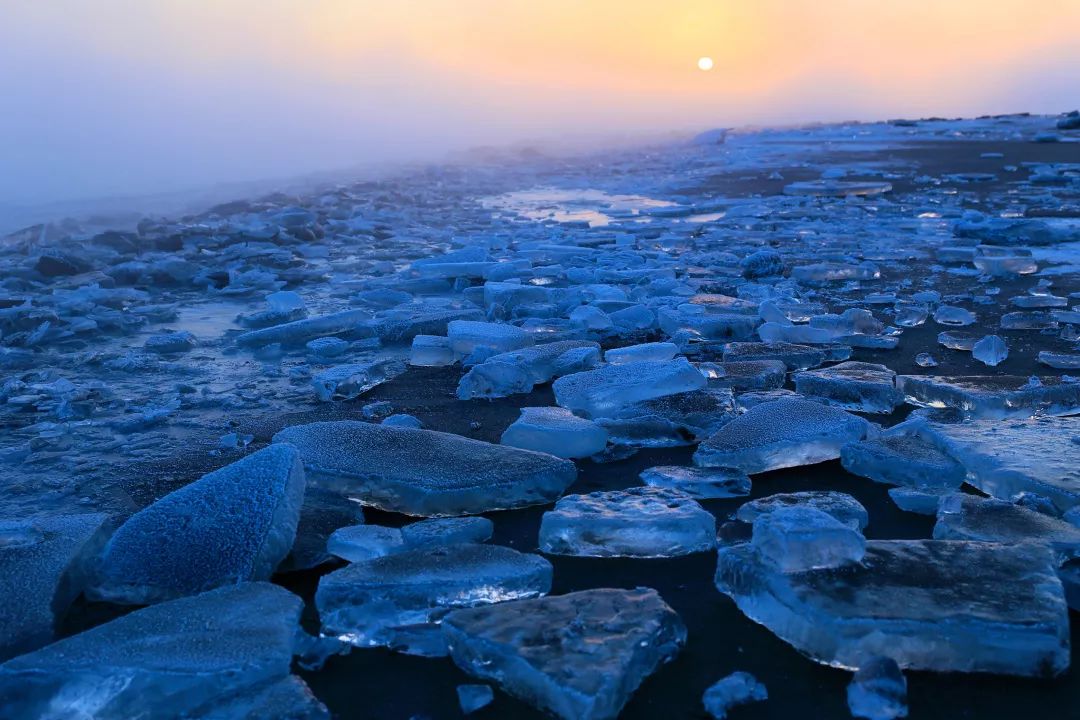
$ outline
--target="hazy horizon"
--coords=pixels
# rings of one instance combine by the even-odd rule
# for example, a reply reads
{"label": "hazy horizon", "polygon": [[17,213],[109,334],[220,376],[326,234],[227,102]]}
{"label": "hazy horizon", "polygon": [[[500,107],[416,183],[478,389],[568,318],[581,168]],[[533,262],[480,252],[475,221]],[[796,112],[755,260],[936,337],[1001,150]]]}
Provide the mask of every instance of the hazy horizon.
{"label": "hazy horizon", "polygon": [[[733,2],[491,2],[438,0],[394,3],[274,0],[160,0],[153,2],[53,0],[47,3],[16,0],[0,29],[0,90],[11,110],[0,116],[0,151],[7,172],[0,174],[0,207],[155,194],[430,158],[478,145],[651,135],[721,126],[1014,112],[1061,113],[1060,98],[1080,98],[1080,46],[1069,36],[1080,23],[1080,2],[1043,2],[1036,14],[1018,0],[993,3],[912,1],[892,8],[846,0],[815,3],[766,0],[749,7]],[[714,59],[712,71],[698,70],[698,57]]]}

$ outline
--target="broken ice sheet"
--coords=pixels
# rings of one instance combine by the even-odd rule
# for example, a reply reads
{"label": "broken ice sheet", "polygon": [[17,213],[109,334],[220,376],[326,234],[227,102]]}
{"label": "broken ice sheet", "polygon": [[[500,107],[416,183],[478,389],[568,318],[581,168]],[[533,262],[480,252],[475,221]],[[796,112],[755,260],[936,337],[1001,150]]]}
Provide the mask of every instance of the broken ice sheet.
{"label": "broken ice sheet", "polygon": [[0,705],[9,717],[67,718],[92,716],[101,720],[123,720],[136,717],[152,720],[182,716],[206,717],[239,697],[261,692],[267,685],[290,679],[290,667],[302,604],[302,599],[279,587],[265,583],[244,583],[144,608],[0,665]]}
{"label": "broken ice sheet", "polygon": [[842,492],[813,490],[770,495],[741,505],[736,514],[738,520],[752,524],[760,517],[780,509],[792,507],[808,507],[828,514],[847,527],[860,532],[866,527],[869,521],[867,510],[852,496]]}
{"label": "broken ice sheet", "polygon": [[626,406],[633,403],[704,388],[708,385],[706,378],[683,357],[668,362],[631,362],[563,376],[554,382],[553,387],[557,404],[574,412],[590,418],[612,417]]}
{"label": "broken ice sheet", "polygon": [[983,541],[1010,544],[1025,542],[1047,543],[1064,560],[1080,557],[1080,528],[1062,520],[1009,502],[963,494],[955,494],[944,498],[939,503],[933,537],[937,539]]}
{"label": "broken ice sheet", "polygon": [[698,466],[738,468],[751,475],[777,469],[817,463],[839,457],[841,447],[849,442],[860,440],[874,432],[873,426],[865,420],[840,409],[799,398],[787,398],[756,405],[726,425],[700,445],[693,459]]}
{"label": "broken ice sheet", "polygon": [[1040,415],[1067,415],[1080,413],[1080,383],[1065,382],[1059,378],[1049,377],[1032,378],[1006,375],[992,376],[908,376],[897,376],[897,388],[904,393],[907,402],[920,406],[941,408],[948,407],[957,408],[972,418],[1024,418]]}
{"label": "broken ice sheet", "polygon": [[556,407],[526,407],[521,409],[521,416],[505,430],[500,439],[501,444],[550,454],[564,458],[578,458],[587,457],[602,451],[608,443],[608,431],[591,421],[576,416],[567,409]]}
{"label": "broken ice sheet", "polygon": [[435,626],[449,610],[544,595],[551,589],[552,567],[548,561],[537,555],[520,553],[507,547],[475,544],[457,544],[414,549],[356,562],[321,578],[315,599],[324,633],[358,646],[389,646],[424,655],[443,655],[446,651]]}
{"label": "broken ice sheet", "polygon": [[651,487],[666,488],[683,492],[695,498],[706,499],[732,498],[749,495],[751,490],[751,481],[748,475],[740,470],[720,467],[714,468],[701,468],[690,466],[655,466],[641,472],[640,477],[645,484]]}
{"label": "broken ice sheet", "polygon": [[676,613],[652,589],[638,588],[633,590],[593,589],[560,596],[518,601],[450,613],[444,620],[443,627],[453,661],[467,673],[499,684],[505,691],[564,720],[609,720],[615,718],[641,682],[660,666],[674,659],[686,641],[686,628]]}
{"label": "broken ice sheet", "polygon": [[642,487],[619,491],[596,492],[585,495],[569,495],[559,500],[553,510],[544,513],[539,533],[540,551],[550,554],[602,557],[672,557],[712,550],[716,542],[716,525],[714,517],[689,496],[674,490],[650,487]]}
{"label": "broken ice sheet", "polygon": [[890,414],[904,399],[895,386],[896,373],[883,365],[849,361],[822,369],[799,372],[794,375],[796,389],[800,394],[825,398],[831,405],[851,410],[872,413]]}
{"label": "broken ice sheet", "polygon": [[350,400],[405,372],[405,366],[401,361],[392,359],[383,359],[369,362],[348,364],[334,367],[315,373],[311,381],[317,398],[325,403],[332,400]]}
{"label": "broken ice sheet", "polygon": [[784,573],[760,556],[750,543],[720,548],[715,584],[751,619],[763,625],[803,653],[824,664],[853,669],[882,654],[893,658],[901,667],[944,672],[984,672],[1031,676],[1057,676],[1069,666],[1068,614],[1061,582],[1055,573],[1058,562],[1049,548],[1034,543],[1009,546],[976,542],[931,540],[870,540],[861,562],[797,573]]}
{"label": "broken ice sheet", "polygon": [[559,496],[577,476],[572,462],[550,455],[482,442],[447,433],[350,421],[317,422],[287,428],[274,435],[274,443],[290,443],[298,448],[310,482],[348,494],[365,504],[410,515],[429,516],[462,515],[550,502]]}

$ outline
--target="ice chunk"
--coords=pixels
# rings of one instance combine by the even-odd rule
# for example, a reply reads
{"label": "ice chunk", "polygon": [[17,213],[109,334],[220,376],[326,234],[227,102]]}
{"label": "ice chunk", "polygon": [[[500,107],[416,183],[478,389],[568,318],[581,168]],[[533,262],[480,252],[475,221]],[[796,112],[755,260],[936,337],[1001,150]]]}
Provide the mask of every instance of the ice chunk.
{"label": "ice chunk", "polygon": [[841,522],[831,515],[806,505],[795,505],[786,507],[780,507],[759,515],[753,520],[752,544],[761,556],[774,564],[783,572],[798,572],[818,568],[832,567],[860,561],[865,552],[865,538],[856,530]]}
{"label": "ice chunk", "polygon": [[413,339],[410,353],[409,364],[416,366],[429,366],[433,367],[451,365],[455,363],[457,359],[449,338],[440,336],[416,335]]}
{"label": "ice chunk", "polygon": [[210,717],[215,710],[239,696],[288,678],[302,604],[300,598],[281,588],[262,582],[240,584],[142,609],[0,665],[0,705],[8,717],[62,718],[91,717],[103,720],[134,718]]}
{"label": "ice chunk", "polygon": [[378,360],[370,362],[350,364],[334,367],[316,374],[312,379],[312,385],[319,400],[325,402],[333,400],[346,400],[355,398],[373,388],[384,383],[405,372],[405,365],[397,360]]}
{"label": "ice chunk", "polygon": [[613,417],[597,419],[597,423],[608,431],[611,443],[630,446],[661,447],[692,444],[711,435],[735,417],[733,396],[730,390],[721,388],[715,389],[708,389],[675,394],[631,403],[616,411]]}
{"label": "ice chunk", "polygon": [[0,618],[0,661],[38,648],[52,640],[56,625],[72,602],[83,590],[90,564],[105,543],[112,529],[105,514],[94,513],[79,515],[64,515],[42,518],[0,520],[0,598],[4,599]]}
{"label": "ice chunk", "polygon": [[468,684],[463,685],[459,685],[456,689],[459,701],[459,705],[463,714],[467,715],[477,711],[490,704],[494,698],[493,690],[488,685]]}
{"label": "ice chunk", "polygon": [[1010,546],[960,541],[922,540],[870,540],[861,562],[797,573],[780,573],[748,543],[720,548],[716,584],[751,619],[764,625],[811,658],[828,665],[854,669],[883,654],[894,658],[901,667],[935,671],[984,672],[1036,676],[1061,674],[1069,665],[1068,614],[1061,583],[1055,574],[1057,561],[1050,549],[1036,544]]}
{"label": "ice chunk", "polygon": [[683,357],[667,362],[631,362],[568,375],[558,379],[553,385],[557,404],[574,412],[592,418],[613,417],[624,407],[633,403],[704,388],[708,385],[706,378]]}
{"label": "ice chunk", "polygon": [[999,364],[1007,358],[1009,353],[1008,348],[1004,340],[996,335],[989,335],[984,337],[972,346],[972,356],[977,360],[988,366],[994,367]]}
{"label": "ice chunk", "polygon": [[762,360],[758,361],[735,361],[709,364],[708,368],[698,365],[699,370],[708,378],[710,387],[729,387],[736,391],[757,390],[771,390],[781,388],[786,381],[787,366],[781,360]]}
{"label": "ice chunk", "polygon": [[657,362],[663,362],[673,359],[678,351],[678,346],[669,342],[655,342],[607,350],[604,357],[607,362],[613,364],[619,364],[644,361]]}
{"label": "ice chunk", "polygon": [[506,691],[564,720],[613,720],[642,681],[661,665],[673,659],[686,642],[686,629],[676,613],[653,590],[640,588],[632,590],[594,589],[563,595],[457,611],[445,617],[443,626],[454,662],[469,674],[498,683]]}
{"label": "ice chunk", "polygon": [[331,713],[314,695],[311,690],[300,677],[293,675],[244,693],[230,697],[200,716],[205,720],[262,720],[266,718],[288,718],[288,720],[331,720]]}
{"label": "ice chunk", "polygon": [[860,532],[867,526],[869,518],[866,509],[853,497],[845,493],[833,491],[824,491],[814,490],[770,495],[744,504],[737,510],[736,519],[752,524],[760,517],[780,509],[792,507],[808,507],[828,514],[849,528]]}
{"label": "ice chunk", "polygon": [[918,376],[902,375],[897,377],[897,386],[910,404],[939,408],[953,407],[974,418],[1025,418],[1037,415],[1067,415],[1080,412],[1080,383],[1067,383],[1058,378],[1044,377],[1033,383],[1030,378],[1009,375],[989,376]]}
{"label": "ice chunk", "polygon": [[650,487],[665,488],[684,492],[692,497],[704,499],[732,498],[749,495],[751,488],[751,479],[741,470],[720,467],[714,468],[704,468],[677,466],[659,466],[645,469],[639,476]]}
{"label": "ice chunk", "polygon": [[959,307],[946,305],[942,305],[938,307],[933,316],[935,321],[939,324],[954,326],[965,326],[970,325],[975,322],[977,318],[975,314],[970,311]]}
{"label": "ice chunk", "polygon": [[351,562],[358,562],[399,552],[405,550],[405,542],[400,529],[373,525],[357,525],[340,528],[333,532],[327,542],[327,552]]}
{"label": "ice chunk", "polygon": [[928,423],[919,430],[920,435],[963,465],[967,473],[967,481],[984,492],[1000,499],[1007,499],[1022,491],[1028,491],[1049,498],[1062,512],[1080,504],[1080,444],[1074,439],[1080,436],[1080,418],[1061,418],[1047,417],[1021,421],[998,422],[972,421],[961,423]]}
{"label": "ice chunk", "polygon": [[129,518],[115,533],[103,553],[99,571],[88,592],[93,598],[128,604],[147,604],[198,593],[215,587],[250,580],[267,580],[293,546],[304,495],[305,479],[298,451],[289,445],[273,445],[212,473],[167,495]]}
{"label": "ice chunk", "polygon": [[845,445],[841,450],[841,463],[848,472],[882,483],[906,486],[921,487],[958,488],[966,478],[964,468],[951,457],[917,435],[891,431],[883,436]]}
{"label": "ice chunk", "polygon": [[723,358],[724,362],[739,361],[749,361],[778,360],[784,363],[789,371],[796,371],[816,367],[826,361],[827,355],[824,350],[807,346],[782,342],[733,342],[723,346]]}
{"label": "ice chunk", "polygon": [[315,598],[324,632],[358,646],[410,646],[420,637],[419,647],[409,648],[421,654],[444,654],[437,632],[423,638],[424,626],[437,624],[449,610],[544,595],[551,589],[552,567],[548,561],[537,555],[520,553],[507,547],[476,544],[458,544],[415,549],[356,562],[321,578]]}
{"label": "ice chunk", "polygon": [[174,354],[187,352],[197,347],[198,343],[194,335],[186,330],[151,336],[146,341],[143,347],[145,351],[161,354]]}
{"label": "ice chunk", "polygon": [[723,427],[714,435],[700,445],[694,456],[695,464],[706,467],[734,467],[752,474],[783,468],[816,463],[837,458],[843,445],[867,437],[873,427],[867,421],[837,408],[802,399],[786,398],[755,406]]}
{"label": "ice chunk", "polygon": [[503,432],[500,442],[505,445],[542,452],[564,458],[583,458],[602,451],[607,445],[608,431],[593,422],[576,416],[568,410],[556,407],[521,407],[521,416]]}
{"label": "ice chunk", "polygon": [[460,357],[465,357],[480,347],[489,348],[499,353],[520,349],[534,344],[534,336],[518,327],[506,324],[458,320],[448,323],[447,334],[454,352]]}
{"label": "ice chunk", "polygon": [[560,375],[579,372],[594,367],[600,360],[599,344],[593,342],[569,340],[543,344],[496,355],[473,367],[459,382],[457,394],[460,399],[504,397],[513,394],[530,392],[536,384],[545,383]]}
{"label": "ice chunk", "polygon": [[294,345],[301,345],[314,338],[335,335],[355,330],[371,318],[371,313],[366,310],[352,309],[312,318],[308,318],[247,332],[236,337],[236,344],[246,347],[259,347],[275,343]]}
{"label": "ice chunk", "polygon": [[1039,351],[1037,358],[1040,363],[1047,366],[1058,369],[1076,370],[1080,368],[1080,354],[1072,353],[1063,353],[1048,351]]}
{"label": "ice chunk", "polygon": [[804,395],[822,397],[832,405],[862,412],[888,414],[903,402],[903,397],[895,386],[896,373],[883,365],[849,361],[828,368],[798,372],[794,377],[797,392]]}
{"label": "ice chunk", "polygon": [[907,682],[896,662],[888,657],[877,657],[869,660],[859,667],[847,689],[847,702],[852,716],[869,720],[893,720],[907,716]]}
{"label": "ice chunk", "polygon": [[274,436],[274,443],[290,443],[298,447],[310,482],[344,492],[368,505],[411,515],[432,516],[460,515],[552,502],[576,479],[576,469],[572,462],[544,454],[482,442],[447,433],[350,421],[333,421],[288,427]]}
{"label": "ice chunk", "polygon": [[734,707],[755,702],[767,701],[768,696],[766,687],[750,674],[740,671],[731,674],[713,684],[705,692],[702,699],[703,704],[707,712],[716,720],[725,720],[728,710]]}
{"label": "ice chunk", "polygon": [[778,275],[783,272],[783,261],[780,254],[772,250],[760,250],[746,257],[741,261],[742,275],[749,279]]}
{"label": "ice chunk", "polygon": [[411,548],[464,543],[481,543],[491,539],[494,527],[492,521],[482,517],[465,517],[461,518],[442,518],[421,521],[404,526],[401,530],[402,537],[407,547]]}
{"label": "ice chunk", "polygon": [[1027,541],[1045,543],[1054,549],[1062,559],[1074,559],[1080,556],[1080,529],[1065,521],[1002,500],[988,499],[958,493],[942,499],[938,507],[937,518],[933,533],[934,539],[951,540],[970,540],[1013,544]]}
{"label": "ice chunk", "polygon": [[361,506],[348,498],[336,493],[315,487],[306,487],[294,543],[289,554],[279,567],[278,571],[288,571],[309,569],[322,564],[332,559],[326,548],[329,537],[340,528],[363,523],[364,519]]}
{"label": "ice chunk", "polygon": [[399,413],[385,417],[380,423],[384,425],[394,427],[405,427],[419,429],[423,428],[423,423],[419,419],[412,415]]}
{"label": "ice chunk", "polygon": [[671,557],[712,550],[715,546],[716,526],[714,517],[686,494],[664,488],[639,487],[621,491],[596,492],[585,495],[569,495],[559,500],[553,509],[543,515],[539,535],[539,549],[548,554],[600,557]]}
{"label": "ice chunk", "polygon": [[954,493],[956,489],[948,488],[922,487],[913,487],[902,486],[893,488],[888,491],[891,500],[902,510],[919,514],[932,516],[936,514],[939,503],[941,499]]}
{"label": "ice chunk", "polygon": [[306,343],[305,347],[310,355],[319,360],[327,360],[340,356],[348,349],[349,343],[338,338],[332,337],[320,337]]}

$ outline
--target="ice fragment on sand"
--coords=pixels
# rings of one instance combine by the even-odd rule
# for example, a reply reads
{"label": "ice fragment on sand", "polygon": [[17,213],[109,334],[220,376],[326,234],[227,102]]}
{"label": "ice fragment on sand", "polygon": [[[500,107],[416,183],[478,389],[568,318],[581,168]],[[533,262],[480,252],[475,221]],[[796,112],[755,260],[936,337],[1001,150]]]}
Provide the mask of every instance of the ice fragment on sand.
{"label": "ice fragment on sand", "polygon": [[521,415],[501,436],[501,444],[550,454],[564,458],[580,458],[590,456],[603,450],[607,445],[608,431],[591,421],[576,416],[567,409],[556,407],[521,407]]}
{"label": "ice fragment on sand", "polygon": [[558,405],[591,418],[612,417],[621,409],[632,403],[705,388],[707,384],[706,378],[683,357],[667,362],[633,362],[567,375],[555,381],[553,387]]}
{"label": "ice fragment on sand", "polygon": [[1008,348],[1004,340],[996,335],[989,335],[984,337],[972,346],[972,356],[977,360],[988,366],[993,367],[999,364],[1007,358],[1009,353]]}
{"label": "ice fragment on sand", "polygon": [[847,700],[849,709],[853,717],[871,720],[893,720],[907,716],[907,682],[896,662],[888,657],[877,657],[869,660],[859,667],[847,689]]}
{"label": "ice fragment on sand", "polygon": [[492,521],[482,517],[465,517],[461,518],[442,518],[419,521],[405,526],[401,529],[402,537],[407,547],[411,548],[464,543],[481,543],[491,539],[494,527]]}
{"label": "ice fragment on sand", "polygon": [[211,473],[166,496],[130,517],[115,533],[102,554],[99,571],[88,592],[93,598],[128,604],[147,604],[202,592],[212,588],[244,581],[268,579],[293,546],[304,495],[305,477],[296,448],[276,444]]}
{"label": "ice fragment on sand", "polygon": [[[357,646],[404,645],[418,635],[412,629],[438,623],[449,610],[544,595],[551,589],[552,566],[541,556],[520,553],[507,547],[475,544],[459,544],[416,549],[356,562],[321,578],[315,598],[324,634],[335,635]],[[437,633],[423,643],[423,654],[439,654]]]}
{"label": "ice fragment on sand", "polygon": [[714,468],[703,468],[680,466],[656,466],[643,471],[639,476],[649,487],[666,488],[683,492],[693,497],[704,499],[731,498],[749,495],[751,488],[751,481],[748,475],[740,470],[720,467]]}
{"label": "ice fragment on sand", "polygon": [[495,355],[470,369],[459,382],[457,394],[460,399],[504,397],[513,394],[530,392],[536,384],[549,383],[556,376],[588,370],[599,362],[600,354],[599,345],[593,342],[568,340],[544,344]]}
{"label": "ice fragment on sand", "polygon": [[1037,415],[1068,415],[1080,412],[1080,383],[1069,383],[1053,377],[1043,377],[1032,383],[1031,378],[1007,375],[993,376],[909,376],[897,376],[897,386],[910,404],[940,408],[953,406],[972,418],[1025,418]]}
{"label": "ice fragment on sand", "polygon": [[718,466],[739,468],[750,475],[776,469],[816,463],[837,458],[844,444],[865,438],[872,430],[870,423],[840,409],[797,398],[786,398],[757,405],[733,420],[700,445],[694,457],[695,464],[708,467]]}
{"label": "ice fragment on sand", "polygon": [[892,656],[901,667],[939,671],[984,672],[1036,676],[1061,674],[1069,665],[1068,613],[1061,584],[1056,574],[1057,561],[1050,549],[1033,543],[1014,546],[960,541],[922,540],[870,540],[861,562],[797,573],[781,573],[748,543],[720,548],[716,584],[748,616],[817,661],[838,667],[857,668],[879,655]]}
{"label": "ice fragment on sand", "polygon": [[767,700],[768,696],[766,687],[750,674],[740,671],[731,674],[715,683],[706,690],[702,699],[703,704],[707,712],[716,720],[725,720],[728,710],[740,705]]}
{"label": "ice fragment on sand", "polygon": [[456,355],[463,357],[468,355],[480,347],[489,348],[498,353],[510,351],[533,345],[534,341],[533,335],[515,326],[506,324],[459,320],[448,323],[447,336]]}
{"label": "ice fragment on sand", "polygon": [[896,373],[883,365],[850,361],[826,368],[796,373],[794,377],[796,389],[800,394],[825,398],[831,405],[863,412],[888,414],[903,402],[903,397],[895,386]]}
{"label": "ice fragment on sand", "polygon": [[351,562],[358,562],[399,552],[405,550],[405,543],[400,529],[373,525],[356,525],[337,529],[327,540],[327,552]]}
{"label": "ice fragment on sand", "polygon": [[752,544],[763,558],[767,558],[782,572],[798,572],[819,568],[834,567],[859,561],[864,555],[866,542],[861,533],[826,513],[809,506],[797,505],[779,508],[759,516],[753,521]]}
{"label": "ice fragment on sand", "polygon": [[882,483],[925,488],[929,487],[958,488],[964,480],[965,474],[964,468],[954,459],[915,433],[896,432],[891,429],[880,437],[847,444],[841,450],[841,463],[848,472]]}
{"label": "ice fragment on sand", "polygon": [[615,718],[642,681],[663,664],[673,659],[686,642],[686,629],[676,613],[653,590],[640,588],[632,590],[592,589],[555,597],[527,600],[453,612],[444,619],[443,626],[454,662],[469,674],[498,683],[507,692],[565,720],[609,720]]}
{"label": "ice fragment on sand", "polygon": [[386,510],[421,516],[443,516],[468,514],[552,502],[576,479],[576,469],[572,462],[544,454],[482,442],[442,432],[372,424],[355,421],[333,421],[288,427],[274,436],[274,443],[291,443],[299,449],[310,482],[344,492],[366,504]]}
{"label": "ice fragment on sand", "polygon": [[288,678],[302,604],[302,599],[279,587],[260,582],[235,585],[145,608],[0,665],[0,703],[9,717],[91,717],[107,720],[134,718],[204,717],[239,696]]}
{"label": "ice fragment on sand", "polygon": [[1080,558],[1080,529],[1067,522],[1003,500],[989,499],[958,493],[942,499],[938,507],[937,518],[933,533],[934,539],[951,540],[971,540],[1013,544],[1027,541],[1047,544],[1064,559]]}
{"label": "ice fragment on sand", "polygon": [[111,529],[106,514],[95,513],[24,519],[0,519],[0,598],[4,599],[0,617],[0,661],[33,650],[51,641],[57,624],[72,602],[82,592],[91,563],[107,539]]}
{"label": "ice fragment on sand", "polygon": [[785,363],[788,370],[793,371],[803,370],[821,365],[826,359],[827,355],[822,349],[801,345],[782,342],[771,343],[767,342],[733,342],[723,346],[723,358],[724,362],[739,361],[779,360]]}
{"label": "ice fragment on sand", "polygon": [[828,514],[849,528],[860,532],[867,526],[869,519],[866,509],[852,496],[839,492],[814,490],[770,495],[744,504],[737,510],[736,519],[752,524],[760,517],[780,509],[792,507],[808,507]]}
{"label": "ice fragment on sand", "polygon": [[712,550],[715,546],[716,526],[714,517],[690,497],[678,491],[641,486],[623,491],[596,492],[585,495],[571,495],[558,500],[554,509],[544,514],[539,533],[539,550],[551,554],[602,557],[671,557]]}
{"label": "ice fragment on sand", "polygon": [[396,360],[378,360],[371,362],[342,365],[319,372],[312,379],[312,385],[319,400],[325,402],[333,400],[346,400],[354,398],[383,383],[387,382],[405,371],[404,364]]}

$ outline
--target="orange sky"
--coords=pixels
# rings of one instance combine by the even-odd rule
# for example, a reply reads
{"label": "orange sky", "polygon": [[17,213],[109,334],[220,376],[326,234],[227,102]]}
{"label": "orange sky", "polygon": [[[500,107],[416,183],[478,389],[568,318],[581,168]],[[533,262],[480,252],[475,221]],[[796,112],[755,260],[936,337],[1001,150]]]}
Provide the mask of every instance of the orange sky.
{"label": "orange sky", "polygon": [[[1080,0],[662,0],[152,0],[7,0],[0,30],[0,93],[31,113],[0,119],[0,149],[28,168],[22,186],[57,184],[56,193],[93,193],[90,177],[98,178],[100,192],[173,186],[339,167],[362,161],[429,154],[465,145],[573,135],[620,134],[768,122],[1067,110],[1080,99]],[[67,190],[54,178],[73,154]],[[700,55],[715,59],[712,72],[697,70]],[[151,161],[172,166],[169,178],[149,168]],[[121,166],[114,175],[100,168],[104,157]]]}

